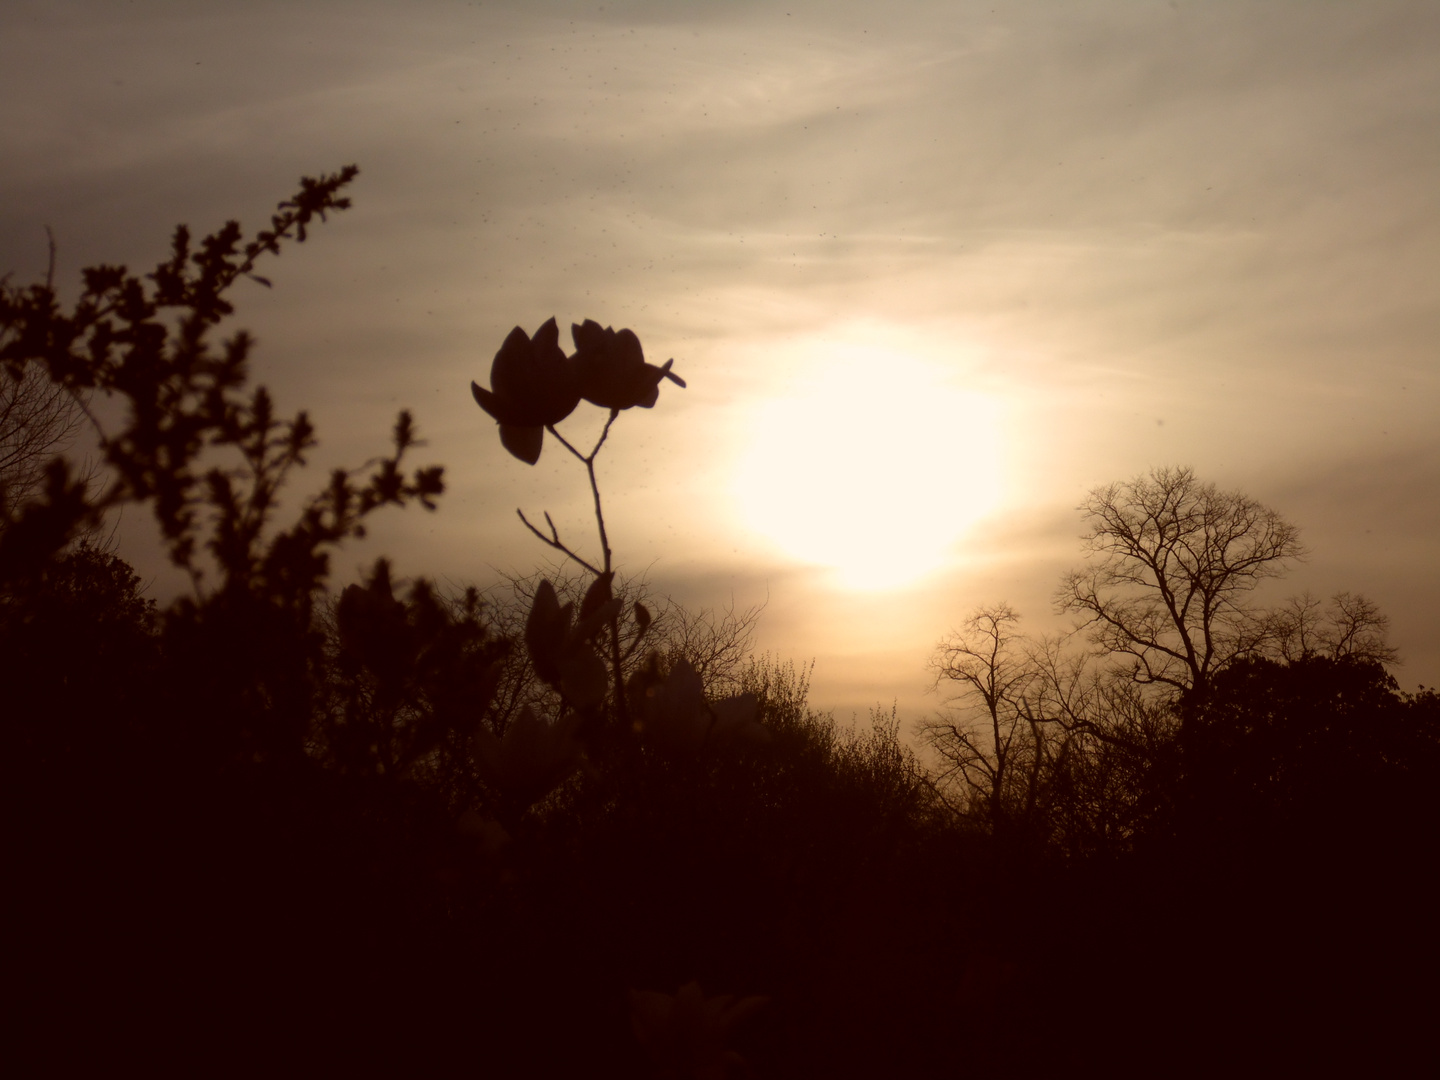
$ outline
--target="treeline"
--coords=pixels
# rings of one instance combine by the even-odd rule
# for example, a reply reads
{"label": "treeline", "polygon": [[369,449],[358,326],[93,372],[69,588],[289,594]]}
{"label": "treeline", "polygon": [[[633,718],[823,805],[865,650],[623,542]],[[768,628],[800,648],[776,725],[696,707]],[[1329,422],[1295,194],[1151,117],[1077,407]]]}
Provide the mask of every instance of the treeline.
{"label": "treeline", "polygon": [[[632,333],[579,324],[566,357],[554,323],[508,337],[475,400],[498,422],[504,448],[533,464],[549,435],[584,466],[595,499],[598,558],[549,528],[531,530],[576,570],[451,596],[380,561],[362,582],[329,591],[327,554],[385,504],[434,503],[444,487],[439,468],[401,469],[416,434],[402,414],[391,455],[360,473],[337,472],[289,525],[276,524],[276,496],[315,439],[305,415],[280,420],[267,393],[248,387],[248,338],[212,342],[231,284],[344,201],[350,170],[304,185],[252,242],[233,224],[195,247],[181,228],[170,259],[143,280],[118,266],[88,270],[79,301],[62,307],[51,282],[0,291],[0,362],[10,398],[77,417],[97,392],[126,405],[123,427],[98,431],[99,461],[78,471],[33,420],[0,431],[18,466],[0,475],[0,677],[11,815],[9,957],[17,1057],[33,1072],[133,1061],[158,1072],[275,1071],[706,1077],[1179,1074],[1237,1061],[1287,1073],[1356,1053],[1370,1064],[1424,1051],[1435,995],[1415,978],[1436,960],[1434,856],[1440,816],[1440,698],[1396,688],[1382,614],[1361,597],[1256,607],[1253,588],[1300,553],[1294,529],[1254,502],[1170,469],[1095,492],[1086,508],[1088,560],[1056,597],[1081,623],[1066,640],[1027,639],[1004,605],[981,609],[936,651],[936,683],[957,695],[921,729],[924,758],[883,710],[854,729],[809,706],[807,670],[750,650],[755,611],[685,612],[615,574],[594,464],[618,417],[655,404],[672,365],[648,365]],[[95,531],[110,509],[137,502],[153,510],[173,561],[192,574],[193,593],[160,611]],[[603,435],[584,453],[555,429],[583,401],[609,411]]]}

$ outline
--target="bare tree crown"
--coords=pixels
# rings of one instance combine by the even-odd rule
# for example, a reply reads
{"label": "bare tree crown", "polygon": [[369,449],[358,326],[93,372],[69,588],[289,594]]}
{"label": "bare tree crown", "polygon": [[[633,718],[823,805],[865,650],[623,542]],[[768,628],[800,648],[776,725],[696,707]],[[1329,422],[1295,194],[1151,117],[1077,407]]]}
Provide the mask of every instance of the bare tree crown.
{"label": "bare tree crown", "polygon": [[937,779],[943,788],[959,793],[962,808],[981,811],[993,827],[1032,818],[1040,788],[1038,779],[1050,752],[1042,726],[1044,719],[1042,672],[1034,657],[1036,645],[1018,632],[1020,615],[1004,603],[975,609],[960,629],[944,638],[928,665],[935,676],[934,690],[944,683],[957,686],[941,713],[921,721],[917,733],[922,744],[935,751],[940,761]]}
{"label": "bare tree crown", "polygon": [[21,505],[37,497],[44,483],[46,468],[54,457],[70,449],[85,418],[80,403],[69,389],[48,379],[37,369],[16,374],[0,373],[0,507]]}
{"label": "bare tree crown", "polygon": [[1263,580],[1279,576],[1305,553],[1296,527],[1273,510],[1239,492],[1228,492],[1196,479],[1191,469],[1162,467],[1131,480],[1094,489],[1081,508],[1090,524],[1082,539],[1093,560],[1065,577],[1055,599],[1060,610],[1079,615],[1093,642],[1107,654],[1130,658],[1137,682],[1162,684],[1182,692],[1200,689],[1228,662],[1262,647],[1269,635],[1269,624],[1250,604],[1249,595]]}

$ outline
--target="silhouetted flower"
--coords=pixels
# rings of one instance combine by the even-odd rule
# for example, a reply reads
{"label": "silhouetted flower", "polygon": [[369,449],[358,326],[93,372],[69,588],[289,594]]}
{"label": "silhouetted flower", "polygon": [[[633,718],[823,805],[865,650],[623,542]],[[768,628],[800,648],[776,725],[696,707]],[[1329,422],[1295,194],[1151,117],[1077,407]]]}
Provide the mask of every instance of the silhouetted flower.
{"label": "silhouetted flower", "polygon": [[562,783],[581,765],[582,749],[574,737],[580,717],[568,711],[557,723],[551,724],[539,718],[528,704],[509,724],[502,739],[497,739],[483,724],[477,729],[470,743],[471,756],[483,781],[494,791],[502,795],[514,808],[522,811],[542,799]]}
{"label": "silhouetted flower", "polygon": [[687,384],[670,370],[672,359],[660,367],[645,363],[639,338],[629,328],[616,331],[609,327],[603,328],[594,320],[587,320],[582,324],[572,324],[572,334],[577,350],[571,359],[580,395],[594,405],[621,411],[636,405],[646,408],[652,407],[658,399],[658,384],[662,378],[668,378],[683,388]]}
{"label": "silhouetted flower", "polygon": [[367,666],[385,682],[395,683],[414,650],[410,637],[405,604],[394,598],[388,560],[380,559],[376,563],[373,579],[366,587],[351,583],[344,589],[336,608],[336,627],[342,649],[341,664],[358,662]]}
{"label": "silhouetted flower", "polygon": [[767,1004],[769,998],[754,996],[737,999],[734,995],[704,996],[699,984],[693,981],[683,986],[675,996],[651,991],[630,991],[631,1021],[636,1037],[665,1075],[690,1080],[724,1080],[733,1067],[745,1068],[745,1060],[737,1053],[724,1047],[732,1027]]}
{"label": "silhouetted flower", "polygon": [[537,461],[542,447],[544,427],[560,422],[573,412],[580,399],[574,371],[558,345],[558,328],[553,316],[530,337],[519,327],[514,328],[494,358],[491,371],[492,391],[472,382],[472,392],[478,404],[499,423],[502,443],[511,454],[532,465]]}

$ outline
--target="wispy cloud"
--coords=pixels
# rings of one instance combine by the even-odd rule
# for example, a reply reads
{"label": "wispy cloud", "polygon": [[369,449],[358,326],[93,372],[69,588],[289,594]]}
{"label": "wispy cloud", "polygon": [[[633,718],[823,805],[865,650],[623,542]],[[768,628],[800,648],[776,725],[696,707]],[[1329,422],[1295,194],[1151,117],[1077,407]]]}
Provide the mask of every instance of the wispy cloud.
{"label": "wispy cloud", "polygon": [[[1009,415],[1006,515],[959,547],[945,585],[893,603],[921,636],[1010,581],[1010,598],[1046,595],[1061,522],[1087,486],[1179,460],[1233,487],[1268,483],[1320,523],[1348,512],[1312,496],[1338,468],[1397,492],[1406,485],[1378,460],[1437,457],[1434,356],[1440,176],[1432,135],[1440,121],[1440,13],[1424,4],[1103,3],[863,4],[488,3],[482,6],[9,4],[0,16],[1,269],[43,269],[45,222],[61,239],[62,270],[97,261],[151,262],[176,219],[206,230],[233,214],[255,223],[300,174],[360,162],[355,211],[277,269],[277,290],[243,297],[242,316],[261,338],[260,371],[285,400],[313,408],[325,443],[320,463],[365,457],[395,406],[413,405],[452,486],[440,523],[399,522],[376,541],[406,546],[417,567],[454,575],[534,558],[509,516],[516,504],[584,516],[584,499],[560,464],[508,469],[464,392],[512,325],[591,317],[636,328],[653,356],[673,357],[692,385],[622,428],[605,465],[628,558],[695,581],[739,581],[770,556],[734,527],[715,495],[738,459],[754,402],[797,392],[794,359],[819,340],[879,340],[955,372]],[[773,571],[804,598],[780,623],[801,654],[812,639],[837,656],[917,649],[847,622],[821,578],[776,563]],[[1434,530],[1398,514],[1386,543],[1434,566]],[[990,558],[1033,551],[1034,588]]]}

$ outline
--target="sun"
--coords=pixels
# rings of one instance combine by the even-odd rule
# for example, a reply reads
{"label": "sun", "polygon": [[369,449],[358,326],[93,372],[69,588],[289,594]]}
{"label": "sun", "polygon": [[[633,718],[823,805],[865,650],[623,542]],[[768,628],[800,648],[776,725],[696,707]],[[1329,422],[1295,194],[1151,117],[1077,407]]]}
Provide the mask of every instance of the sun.
{"label": "sun", "polygon": [[734,477],[735,494],[745,525],[795,560],[832,569],[839,584],[852,589],[877,590],[910,586],[946,564],[964,533],[997,506],[1003,492],[1000,412],[994,398],[955,385],[940,364],[870,346],[826,346],[824,361],[807,365],[791,392],[751,408]]}

